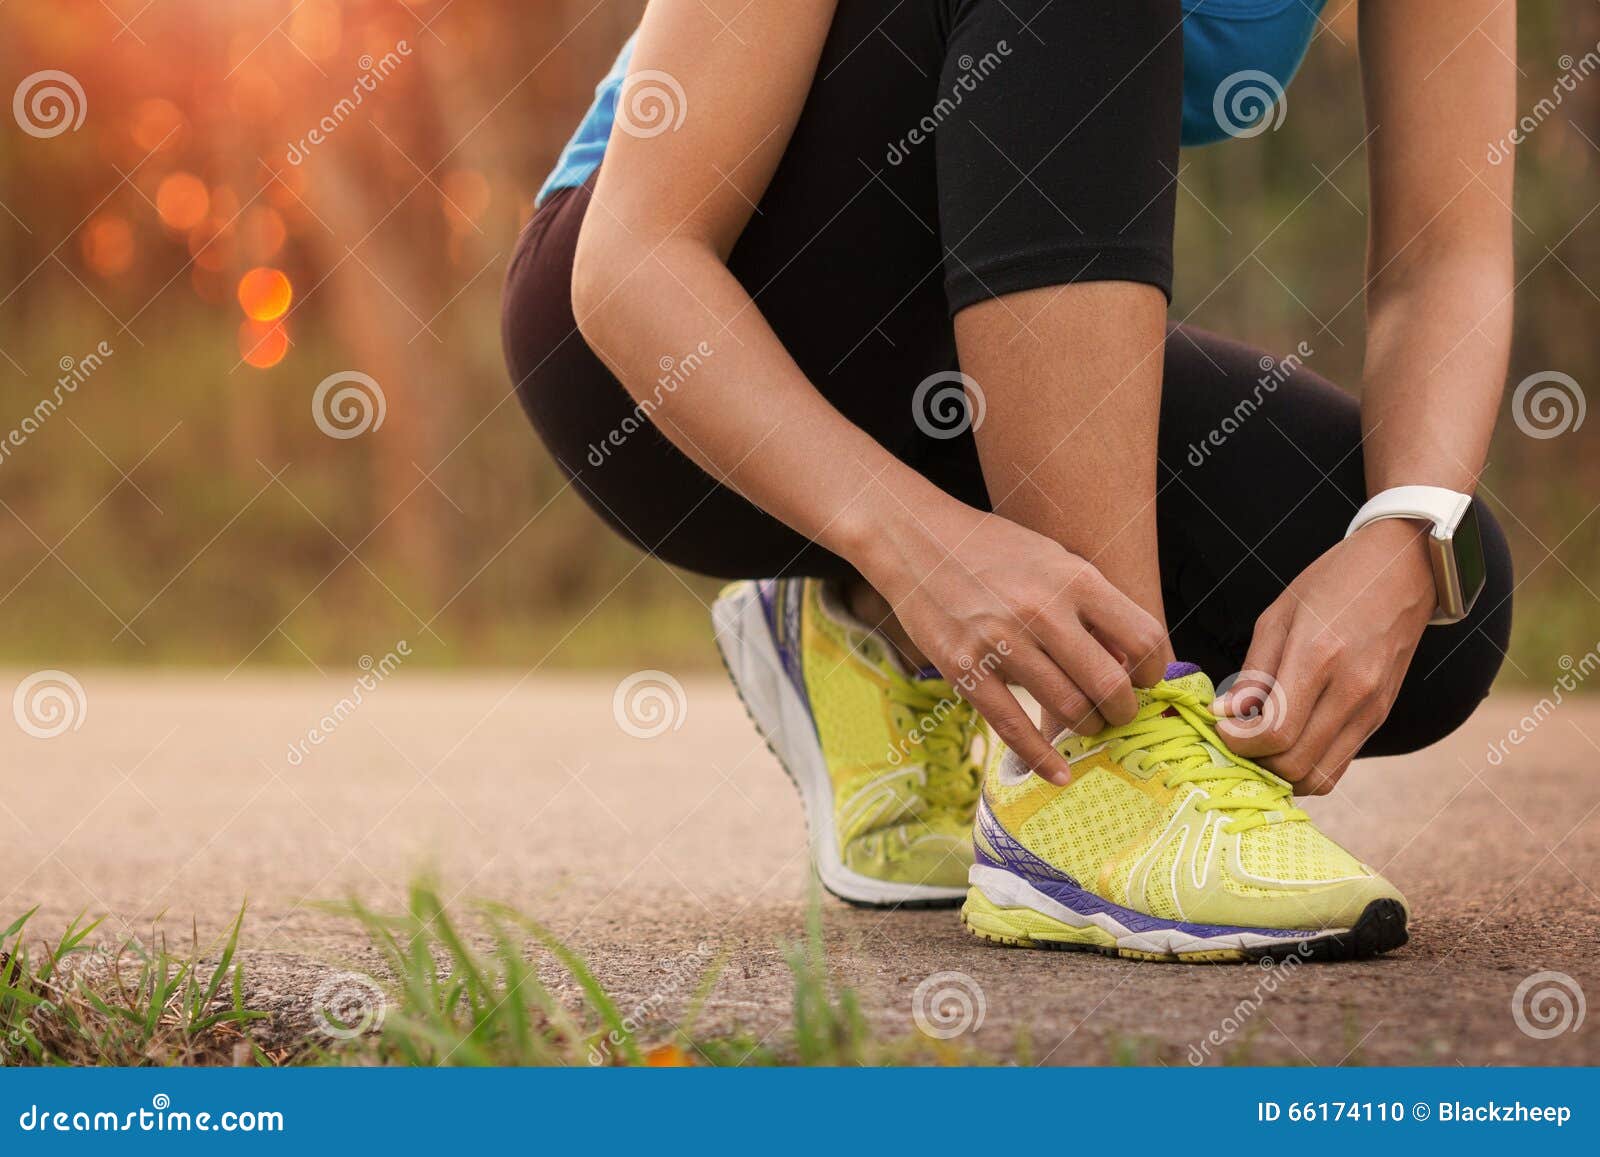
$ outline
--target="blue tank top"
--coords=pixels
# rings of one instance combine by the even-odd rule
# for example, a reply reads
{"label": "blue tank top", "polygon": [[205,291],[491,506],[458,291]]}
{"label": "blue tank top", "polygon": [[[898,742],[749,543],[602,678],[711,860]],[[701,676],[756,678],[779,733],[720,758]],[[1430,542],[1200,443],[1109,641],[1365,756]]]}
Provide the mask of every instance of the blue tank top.
{"label": "blue tank top", "polygon": [[[1183,0],[1184,65],[1182,143],[1187,146],[1208,144],[1232,136],[1254,136],[1276,126],[1275,106],[1293,77],[1311,41],[1326,0]],[[601,163],[615,120],[618,97],[626,77],[636,38],[630,36],[612,68],[596,89],[596,99],[537,197],[540,204],[555,190],[582,185]]]}

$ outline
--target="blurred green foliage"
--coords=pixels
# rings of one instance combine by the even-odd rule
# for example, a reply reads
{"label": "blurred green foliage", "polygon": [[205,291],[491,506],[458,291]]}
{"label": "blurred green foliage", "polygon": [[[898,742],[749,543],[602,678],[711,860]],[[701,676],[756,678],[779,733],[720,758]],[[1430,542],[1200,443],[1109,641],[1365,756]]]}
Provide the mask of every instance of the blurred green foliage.
{"label": "blurred green foliage", "polygon": [[[61,666],[80,662],[347,665],[408,638],[421,663],[541,665],[714,663],[703,607],[716,585],[643,558],[602,529],[544,456],[510,392],[498,340],[500,280],[535,191],[643,5],[641,0],[446,5],[430,0],[243,0],[225,5],[173,0],[122,21],[97,0],[0,6],[0,74],[9,86],[42,69],[62,69],[80,81],[87,108],[82,128],[47,137],[0,130],[0,439],[23,424],[64,373],[105,342],[113,352],[0,462],[0,663]],[[1183,154],[1176,317],[1280,351],[1309,341],[1318,371],[1359,390],[1365,181],[1353,4],[1334,2],[1275,133]],[[1595,331],[1600,240],[1600,81],[1588,81],[1538,130],[1518,158],[1518,333],[1510,380],[1557,368],[1588,388],[1600,380]],[[1504,422],[1484,489],[1511,533],[1523,580],[1511,677],[1547,683],[1559,655],[1583,653],[1599,640],[1596,423],[1549,441],[1529,438]],[[1523,4],[1521,106],[1549,93],[1566,56],[1597,50],[1600,10],[1593,5]],[[327,438],[312,419],[312,392],[329,375],[358,369],[382,384],[384,424],[355,439]],[[236,286],[254,266],[283,269],[295,291],[282,331],[247,327]],[[387,55],[397,63],[294,165],[288,154]]]}

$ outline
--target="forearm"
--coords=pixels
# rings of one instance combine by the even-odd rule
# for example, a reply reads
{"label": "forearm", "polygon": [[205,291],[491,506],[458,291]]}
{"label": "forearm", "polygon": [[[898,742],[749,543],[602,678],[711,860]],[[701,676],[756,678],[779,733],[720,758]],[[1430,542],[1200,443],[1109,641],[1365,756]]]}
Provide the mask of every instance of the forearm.
{"label": "forearm", "polygon": [[1360,47],[1369,132],[1368,151],[1370,193],[1367,298],[1368,335],[1364,379],[1364,460],[1369,493],[1402,484],[1430,484],[1470,492],[1485,462],[1508,363],[1514,274],[1511,230],[1514,165],[1484,163],[1482,141],[1500,139],[1516,113],[1515,5],[1499,0],[1413,0],[1405,5],[1363,0],[1360,12]]}
{"label": "forearm", "polygon": [[[923,532],[917,518],[937,519],[958,503],[899,460],[827,402],[790,357],[746,291],[712,249],[694,239],[609,238],[602,231],[581,246],[573,297],[582,333],[660,431],[707,472],[801,534],[866,570],[884,550],[910,550]],[[664,358],[674,358],[676,372],[663,377]]]}
{"label": "forearm", "polygon": [[1376,280],[1369,298],[1363,404],[1364,460],[1369,495],[1400,484],[1427,484],[1471,493],[1484,464],[1503,389],[1511,341],[1512,278],[1509,254],[1479,253],[1452,256],[1447,253],[1420,256],[1408,267]]}

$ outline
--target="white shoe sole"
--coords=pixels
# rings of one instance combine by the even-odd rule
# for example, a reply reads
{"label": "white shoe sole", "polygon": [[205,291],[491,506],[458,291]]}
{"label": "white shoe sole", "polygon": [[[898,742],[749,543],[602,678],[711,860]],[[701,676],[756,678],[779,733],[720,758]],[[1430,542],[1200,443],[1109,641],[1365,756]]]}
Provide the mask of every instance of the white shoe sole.
{"label": "white shoe sole", "polygon": [[769,629],[756,582],[739,582],[715,601],[711,611],[716,641],[732,681],[751,718],[799,792],[805,814],[812,862],[824,888],[847,902],[870,906],[951,905],[964,899],[967,889],[882,881],[850,870],[842,863],[834,821],[833,785],[810,712],[786,673]]}
{"label": "white shoe sole", "polygon": [[1302,930],[1212,926],[1156,918],[1121,907],[1068,883],[1048,884],[1057,894],[1049,895],[1018,875],[1004,869],[976,863],[970,871],[971,892],[962,912],[963,922],[974,935],[991,942],[1015,947],[1088,950],[1139,960],[1191,963],[1218,963],[1267,960],[1344,961],[1364,959],[1398,948],[1407,943],[1407,913],[1400,900],[1384,897],[1368,903],[1352,927]]}
{"label": "white shoe sole", "polygon": [[[1076,888],[1062,888],[1081,899],[1088,911],[1077,910],[1042,892],[1020,877],[1003,869],[976,863],[969,871],[970,884],[990,903],[1002,909],[1025,909],[1074,930],[1098,929],[1111,939],[1115,948],[1131,953],[1178,956],[1232,949],[1270,948],[1283,944],[1286,939],[1303,940],[1348,934],[1348,929],[1306,931],[1236,928],[1226,930],[1175,920],[1162,920],[1115,905]],[[1129,918],[1139,923],[1137,929],[1122,921]]]}

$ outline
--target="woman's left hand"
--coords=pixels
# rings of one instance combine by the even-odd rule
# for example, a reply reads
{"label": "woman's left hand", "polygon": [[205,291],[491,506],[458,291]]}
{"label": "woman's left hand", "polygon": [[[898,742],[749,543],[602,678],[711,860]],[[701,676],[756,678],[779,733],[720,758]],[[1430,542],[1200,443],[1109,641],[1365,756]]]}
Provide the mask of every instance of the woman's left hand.
{"label": "woman's left hand", "polygon": [[1329,550],[1295,579],[1258,620],[1242,673],[1213,709],[1223,718],[1217,729],[1235,752],[1255,759],[1295,786],[1297,794],[1324,794],[1331,790],[1367,739],[1386,719],[1422,634],[1437,604],[1424,523],[1398,519],[1374,522]]}

